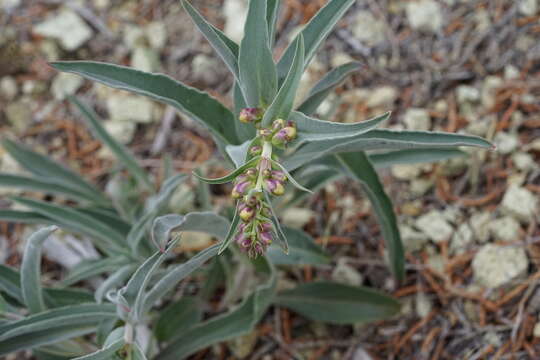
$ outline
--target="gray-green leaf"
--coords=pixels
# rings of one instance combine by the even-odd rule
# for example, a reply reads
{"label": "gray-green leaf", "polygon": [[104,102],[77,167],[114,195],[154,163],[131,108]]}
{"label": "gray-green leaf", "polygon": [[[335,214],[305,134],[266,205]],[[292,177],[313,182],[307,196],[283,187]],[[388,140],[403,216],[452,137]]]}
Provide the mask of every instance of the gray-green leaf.
{"label": "gray-green leaf", "polygon": [[288,241],[289,247],[289,254],[287,255],[276,246],[272,246],[268,249],[267,254],[268,258],[276,265],[318,265],[327,264],[330,262],[330,258],[320,247],[316,245],[312,237],[303,231],[296,229],[284,227],[283,230]]}

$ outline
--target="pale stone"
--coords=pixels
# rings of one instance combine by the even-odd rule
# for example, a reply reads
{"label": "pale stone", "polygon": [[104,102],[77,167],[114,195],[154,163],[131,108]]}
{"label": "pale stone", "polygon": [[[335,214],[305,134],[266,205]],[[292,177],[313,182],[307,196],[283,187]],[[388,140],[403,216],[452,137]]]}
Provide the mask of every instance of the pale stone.
{"label": "pale stone", "polygon": [[423,0],[416,2],[407,2],[406,13],[409,23],[413,29],[429,32],[438,32],[442,29],[443,23],[443,17],[440,5],[436,2],[431,0]]}
{"label": "pale stone", "polygon": [[351,265],[347,264],[346,259],[339,259],[336,266],[333,271],[331,277],[334,281],[354,286],[360,286],[363,282],[363,277],[358,270]]}
{"label": "pale stone", "polygon": [[537,322],[534,327],[533,332],[533,336],[536,337],[540,337],[540,322]]}
{"label": "pale stone", "polygon": [[13,100],[17,95],[18,91],[18,88],[16,80],[13,77],[9,76],[4,76],[0,81],[0,96],[5,99],[9,101]]}
{"label": "pale stone", "polygon": [[434,181],[430,179],[426,178],[415,178],[417,179],[412,179],[410,183],[410,189],[411,193],[415,196],[421,196],[426,194],[434,185]]}
{"label": "pale stone", "polygon": [[145,29],[148,41],[152,48],[159,50],[163,49],[165,47],[167,40],[167,31],[166,27],[164,23],[160,21],[156,21],[148,24]]}
{"label": "pale stone", "polygon": [[283,212],[283,223],[288,226],[296,228],[301,228],[307,224],[315,214],[312,210],[304,208],[289,208]]}
{"label": "pale stone", "polygon": [[83,85],[84,79],[80,76],[72,74],[66,73],[59,73],[54,79],[51,86],[51,90],[56,100],[64,100],[67,96],[72,95]]}
{"label": "pale stone", "polygon": [[488,133],[492,124],[497,120],[495,117],[491,116],[486,116],[471,122],[470,122],[465,131],[469,134],[478,136],[485,137]]}
{"label": "pale stone", "polygon": [[488,212],[481,212],[473,214],[470,218],[470,225],[473,231],[475,238],[477,242],[483,243],[489,240],[489,224],[491,220],[491,214]]}
{"label": "pale stone", "polygon": [[198,54],[193,58],[192,63],[192,69],[194,77],[203,81],[206,83],[211,83],[215,82],[218,74],[218,71],[222,66],[218,60],[205,54]]}
{"label": "pale stone", "polygon": [[520,14],[521,14],[525,16],[535,16],[538,11],[539,6],[538,4],[538,0],[519,0],[519,9],[518,7]]}
{"label": "pale stone", "polygon": [[136,128],[136,124],[134,122],[126,121],[107,121],[103,123],[106,130],[114,139],[123,144],[128,144],[132,140],[135,133]]}
{"label": "pale stone", "polygon": [[238,43],[242,40],[244,33],[244,24],[246,20],[247,16],[247,0],[225,0],[223,7],[223,11],[225,19],[225,23],[224,32],[227,36]]}
{"label": "pale stone", "polygon": [[137,96],[116,94],[110,96],[107,100],[107,107],[111,120],[118,121],[131,121],[139,123],[148,123],[153,121],[153,112],[154,104],[148,99]]}
{"label": "pale stone", "polygon": [[40,42],[39,46],[42,53],[44,54],[45,60],[51,62],[56,61],[60,59],[60,54],[61,52],[56,41],[51,39],[49,40],[45,40]]}
{"label": "pale stone", "polygon": [[428,131],[431,127],[431,121],[429,113],[426,109],[418,108],[408,108],[404,116],[403,122],[404,122],[407,129],[411,130]]}
{"label": "pale stone", "polygon": [[155,51],[150,48],[143,46],[136,46],[132,53],[131,60],[131,65],[136,69],[147,72],[155,72],[159,67],[159,56]]}
{"label": "pale stone", "polygon": [[238,359],[243,359],[247,357],[253,353],[256,344],[258,339],[258,335],[257,331],[253,331],[248,334],[236,337],[232,340],[227,343],[229,348],[234,355]]}
{"label": "pale stone", "polygon": [[520,76],[520,70],[516,67],[510,64],[509,64],[504,67],[504,78],[507,80],[514,80],[519,78]]}
{"label": "pale stone", "polygon": [[498,132],[494,138],[494,142],[497,147],[497,151],[502,154],[508,154],[514,151],[520,144],[517,134],[508,133],[504,132]]}
{"label": "pale stone", "polygon": [[385,40],[385,23],[379,20],[373,16],[370,11],[357,11],[355,19],[352,28],[352,32],[356,38],[364,43],[369,46],[373,46],[379,44]]}
{"label": "pale stone", "polygon": [[386,106],[384,107],[389,107],[393,105],[399,94],[397,89],[391,86],[381,86],[376,88],[369,92],[369,96],[366,103],[367,106],[372,108]]}
{"label": "pale stone", "polygon": [[124,25],[123,32],[123,42],[129,49],[133,49],[139,46],[145,46],[145,36],[144,31],[141,27],[133,25]]}
{"label": "pale stone", "polygon": [[510,185],[503,198],[501,205],[502,211],[507,214],[512,216],[521,222],[525,223],[529,223],[537,213],[538,204],[536,196],[528,189],[514,185]]}
{"label": "pale stone", "polygon": [[92,37],[93,33],[92,29],[72,10],[65,8],[60,11],[56,16],[49,18],[43,22],[36,25],[33,29],[35,33],[43,36],[58,39],[63,48],[68,51],[73,51],[77,49]]}
{"label": "pale stone", "polygon": [[429,237],[433,241],[438,243],[444,241],[449,240],[452,235],[453,231],[452,227],[445,218],[443,213],[437,210],[433,210],[428,213],[424,215],[417,219],[415,224],[417,228]]}
{"label": "pale stone", "polygon": [[468,247],[473,243],[474,239],[474,234],[469,224],[463,222],[457,229],[452,238],[450,246],[452,252],[456,254],[461,254],[467,251]]}
{"label": "pale stone", "polygon": [[512,155],[512,160],[517,169],[521,170],[522,171],[528,171],[533,170],[538,167],[538,165],[532,155],[527,153],[521,152],[517,152]]}
{"label": "pale stone", "polygon": [[22,90],[22,92],[27,95],[37,95],[42,93],[47,89],[46,84],[42,81],[30,79],[23,81]]}
{"label": "pale stone", "polygon": [[432,255],[428,258],[427,265],[434,271],[440,274],[444,274],[445,272],[445,266],[446,266],[444,258],[440,255],[436,254],[438,255]]}
{"label": "pale stone", "polygon": [[431,301],[427,295],[423,292],[418,292],[416,296],[416,314],[417,314],[419,318],[423,318],[429,315],[429,314],[432,310],[433,306]]}
{"label": "pale stone", "polygon": [[482,89],[481,100],[483,106],[487,109],[491,109],[496,103],[496,94],[498,89],[504,84],[503,79],[497,76],[488,76],[484,81]]}
{"label": "pale stone", "polygon": [[332,68],[335,68],[353,61],[355,60],[348,54],[343,52],[340,52],[332,56],[331,63]]}
{"label": "pale stone", "polygon": [[467,85],[461,85],[457,87],[456,92],[456,97],[459,104],[465,103],[468,102],[476,102],[480,100],[480,91],[474,87]]}
{"label": "pale stone", "polygon": [[22,99],[22,100],[8,104],[5,109],[5,113],[8,121],[15,129],[17,131],[24,131],[28,127],[32,120],[32,112],[31,107],[29,103],[26,99]]}
{"label": "pale stone", "polygon": [[392,175],[396,178],[402,180],[411,180],[418,177],[421,173],[422,167],[415,164],[399,164],[397,165],[393,165],[391,168]]}
{"label": "pale stone", "polygon": [[486,244],[478,251],[473,260],[472,265],[475,280],[478,284],[487,288],[496,288],[510,283],[526,273],[529,265],[529,261],[524,249],[520,247],[504,246],[493,244]]}
{"label": "pale stone", "polygon": [[514,242],[520,240],[521,231],[521,227],[518,221],[513,218],[509,216],[504,217],[500,218],[493,221],[489,224],[489,230],[493,237],[497,241],[510,242]]}

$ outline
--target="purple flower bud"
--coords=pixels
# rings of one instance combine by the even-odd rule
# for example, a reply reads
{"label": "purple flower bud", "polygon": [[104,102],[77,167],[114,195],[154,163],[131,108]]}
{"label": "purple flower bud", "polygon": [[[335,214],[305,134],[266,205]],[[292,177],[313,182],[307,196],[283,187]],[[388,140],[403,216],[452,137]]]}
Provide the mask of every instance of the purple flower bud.
{"label": "purple flower bud", "polygon": [[263,232],[259,234],[259,238],[262,243],[266,246],[269,246],[272,242],[272,236],[271,232]]}
{"label": "purple flower bud", "polygon": [[250,155],[253,156],[257,156],[261,154],[262,152],[262,147],[257,145],[256,146],[252,146],[249,150]]}
{"label": "purple flower bud", "polygon": [[260,243],[256,243],[252,245],[254,246],[253,247],[257,255],[262,255],[264,253],[264,249],[262,245]]}
{"label": "purple flower bud", "polygon": [[274,121],[272,125],[272,130],[275,131],[281,130],[284,126],[285,128],[285,121],[282,119],[278,119]]}
{"label": "purple flower bud", "polygon": [[288,140],[287,139],[287,134],[285,131],[285,129],[281,129],[272,137],[271,141],[272,145],[278,148],[284,148]]}
{"label": "purple flower bud", "polygon": [[287,177],[283,171],[277,170],[275,170],[271,172],[271,178],[282,182],[287,181]]}
{"label": "purple flower bud", "polygon": [[251,247],[252,243],[252,242],[251,238],[247,237],[245,238],[244,238],[240,244],[241,247],[245,249]]}
{"label": "purple flower bud", "polygon": [[279,196],[283,195],[285,191],[284,192],[284,188],[283,184],[279,181],[274,179],[268,179],[266,180],[265,181],[265,185],[266,189],[274,195]]}
{"label": "purple flower bud", "polygon": [[259,224],[258,228],[259,232],[270,232],[272,229],[272,224],[269,222],[263,222]]}
{"label": "purple flower bud", "polygon": [[234,199],[237,199],[244,195],[251,185],[252,185],[250,181],[244,181],[236,184],[233,188],[231,195]]}
{"label": "purple flower bud", "polygon": [[297,132],[296,127],[287,126],[280,131],[284,131],[286,134],[287,141],[291,141],[295,139],[297,135]]}
{"label": "purple flower bud", "polygon": [[258,173],[256,168],[250,168],[246,170],[244,174],[246,177],[252,180],[256,179]]}
{"label": "purple flower bud", "polygon": [[258,108],[245,108],[240,111],[239,118],[239,120],[244,123],[250,123],[259,121],[262,117],[262,110]]}
{"label": "purple flower bud", "polygon": [[240,211],[239,215],[241,219],[245,222],[248,222],[254,217],[255,213],[254,209],[250,207],[246,206]]}
{"label": "purple flower bud", "polygon": [[238,233],[242,233],[246,232],[246,229],[249,224],[247,223],[241,223],[238,228]]}

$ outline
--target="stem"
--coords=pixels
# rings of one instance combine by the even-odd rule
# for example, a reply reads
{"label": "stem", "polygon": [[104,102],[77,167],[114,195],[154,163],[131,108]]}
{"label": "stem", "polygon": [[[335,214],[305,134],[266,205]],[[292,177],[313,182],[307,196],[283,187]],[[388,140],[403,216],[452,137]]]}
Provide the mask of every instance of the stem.
{"label": "stem", "polygon": [[[272,146],[271,142],[267,141],[263,141],[263,147],[261,157],[261,161],[267,160],[268,162],[271,160],[272,152]],[[263,190],[262,189],[263,183],[263,174],[262,174],[264,169],[259,168],[259,171],[256,185],[255,189],[259,191]]]}

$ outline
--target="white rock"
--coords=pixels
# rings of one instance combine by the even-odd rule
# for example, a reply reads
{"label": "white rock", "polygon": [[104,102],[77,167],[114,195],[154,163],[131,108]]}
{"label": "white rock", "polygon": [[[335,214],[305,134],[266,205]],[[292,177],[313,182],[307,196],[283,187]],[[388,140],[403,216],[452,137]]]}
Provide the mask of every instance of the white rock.
{"label": "white rock", "polygon": [[21,4],[21,0],[0,0],[0,9],[9,9],[17,7]]}
{"label": "white rock", "polygon": [[491,214],[488,212],[480,212],[473,214],[470,218],[470,225],[473,231],[476,241],[483,243],[489,240],[489,224],[491,220]]}
{"label": "white rock", "polygon": [[400,232],[404,248],[408,252],[420,251],[429,240],[429,238],[424,233],[417,231],[410,227],[406,225],[400,225]]}
{"label": "white rock", "polygon": [[149,72],[155,72],[159,67],[159,58],[157,53],[153,49],[143,46],[137,46],[133,51],[131,58],[131,63],[132,67],[142,71]]}
{"label": "white rock", "polygon": [[18,91],[18,88],[16,80],[13,77],[9,76],[4,76],[0,81],[0,96],[5,99],[9,101],[13,100],[17,95]]}
{"label": "white rock", "polygon": [[536,337],[540,337],[540,322],[539,322],[535,324],[533,331],[533,336]]}
{"label": "white rock", "polygon": [[417,314],[419,318],[423,318],[429,315],[433,307],[432,303],[428,296],[423,292],[418,292],[416,296],[416,314]]}
{"label": "white rock", "polygon": [[392,175],[396,178],[402,180],[411,180],[417,178],[421,174],[422,170],[422,165],[412,164],[400,164],[396,165],[393,165],[391,168]]}
{"label": "white rock", "polygon": [[76,75],[67,73],[60,73],[56,75],[52,83],[51,89],[56,100],[61,100],[65,99],[67,95],[72,95],[83,85],[84,79],[80,76]]}
{"label": "white rock", "polygon": [[474,239],[474,234],[469,224],[467,223],[462,223],[457,229],[452,238],[450,246],[452,252],[456,254],[461,254],[467,251],[467,248],[473,243]]}
{"label": "white rock", "polygon": [[480,91],[474,87],[467,85],[461,85],[457,87],[456,92],[456,97],[459,104],[470,102],[472,103],[480,100]]}
{"label": "white rock", "polygon": [[119,142],[123,144],[128,144],[132,140],[135,133],[136,127],[136,123],[129,121],[107,121],[103,123],[103,124],[108,133],[115,139]]}
{"label": "white rock", "polygon": [[437,2],[430,0],[423,0],[416,2],[407,2],[406,13],[409,23],[413,29],[429,32],[439,32],[443,25],[443,18],[441,8]]}
{"label": "white rock", "polygon": [[496,103],[496,98],[495,98],[497,90],[502,86],[504,82],[501,77],[495,76],[488,76],[484,81],[482,89],[481,100],[483,106],[487,109],[491,109]]}
{"label": "white rock", "polygon": [[534,194],[527,189],[514,184],[509,186],[503,198],[501,205],[502,211],[507,214],[512,216],[521,222],[525,223],[529,223],[537,213],[538,203],[537,205],[538,200]]}
{"label": "white rock", "polygon": [[496,241],[511,242],[520,240],[521,234],[521,227],[518,221],[513,218],[514,217],[507,216],[500,218],[493,221],[489,224],[489,230],[493,237]]}
{"label": "white rock", "polygon": [[122,31],[123,35],[123,42],[129,49],[133,49],[138,46],[145,46],[145,34],[143,29],[139,26],[138,26],[128,24],[123,27]]}
{"label": "white rock", "polygon": [[538,11],[539,6],[538,4],[538,0],[519,0],[519,11],[522,15],[529,16],[535,16]]}
{"label": "white rock", "polygon": [[433,241],[438,243],[444,241],[449,240],[452,235],[453,231],[452,227],[447,221],[443,213],[437,210],[433,210],[428,213],[418,218],[415,224],[417,228],[429,237]]}
{"label": "white rock", "polygon": [[92,37],[93,33],[92,29],[73,11],[69,9],[62,9],[56,16],[49,18],[43,22],[36,25],[33,30],[37,34],[47,37],[55,38],[59,40],[61,45],[65,50],[70,51],[76,50]]}
{"label": "white rock", "polygon": [[512,155],[512,160],[514,164],[519,170],[524,171],[529,171],[534,169],[538,167],[538,165],[532,155],[524,152],[517,152]]}
{"label": "white rock", "polygon": [[373,108],[385,106],[385,107],[389,107],[393,105],[398,96],[398,90],[391,86],[381,86],[376,88],[371,91],[366,103],[367,106]]}
{"label": "white rock", "polygon": [[152,48],[159,50],[163,49],[165,47],[167,40],[167,31],[166,27],[164,23],[160,21],[156,21],[148,24],[145,28],[145,30],[148,41]]}
{"label": "white rock", "polygon": [[15,129],[15,130],[20,132],[25,130],[30,124],[32,120],[32,113],[31,104],[27,100],[29,99],[20,99],[22,100],[8,104],[5,109],[5,113],[8,121]]}
{"label": "white rock", "polygon": [[222,66],[220,62],[216,59],[207,55],[203,54],[198,54],[193,58],[192,63],[192,69],[194,77],[203,81],[206,83],[215,83],[217,75],[217,70]]}
{"label": "white rock", "polygon": [[502,154],[508,154],[512,152],[520,145],[518,136],[515,134],[504,132],[498,132],[494,138],[494,142],[497,147],[497,151]]}
{"label": "white rock", "polygon": [[412,179],[409,186],[410,190],[413,195],[418,197],[423,195],[427,193],[434,185],[434,181],[432,179],[426,178],[415,178],[417,179]]}
{"label": "white rock", "polygon": [[131,121],[139,123],[150,123],[153,119],[153,113],[154,105],[150,100],[137,96],[118,94],[113,94],[107,100],[107,107],[111,120],[118,121]]}
{"label": "white rock", "polygon": [[507,64],[504,68],[504,78],[507,80],[514,80],[519,78],[520,76],[520,72],[518,68],[510,64]]}
{"label": "white rock", "polygon": [[350,62],[354,61],[354,60],[349,54],[342,52],[338,52],[338,53],[332,56],[331,63],[332,68],[335,68]]}
{"label": "white rock", "polygon": [[486,244],[478,251],[473,260],[472,265],[475,280],[478,284],[488,288],[496,288],[509,283],[522,275],[526,274],[529,264],[528,258],[524,249],[520,247],[504,246],[493,244]]}
{"label": "white rock", "polygon": [[223,10],[225,19],[225,23],[224,32],[228,37],[235,41],[239,43],[242,39],[244,34],[244,25],[247,15],[247,0],[226,0],[223,6]]}
{"label": "white rock", "polygon": [[404,116],[403,122],[404,122],[407,129],[411,130],[428,131],[431,127],[431,121],[429,113],[426,109],[418,108],[408,108]]}
{"label": "white rock", "polygon": [[334,281],[354,286],[360,286],[363,282],[363,277],[358,270],[351,265],[347,264],[346,259],[339,259],[337,264],[332,273],[331,277]]}
{"label": "white rock", "polygon": [[358,11],[353,24],[352,31],[355,37],[369,46],[373,46],[384,41],[385,39],[385,23],[377,19],[368,11],[364,11],[360,10],[362,11]]}
{"label": "white rock", "polygon": [[304,208],[289,208],[283,212],[283,223],[288,226],[297,228],[301,228],[307,224],[315,214],[312,210]]}

